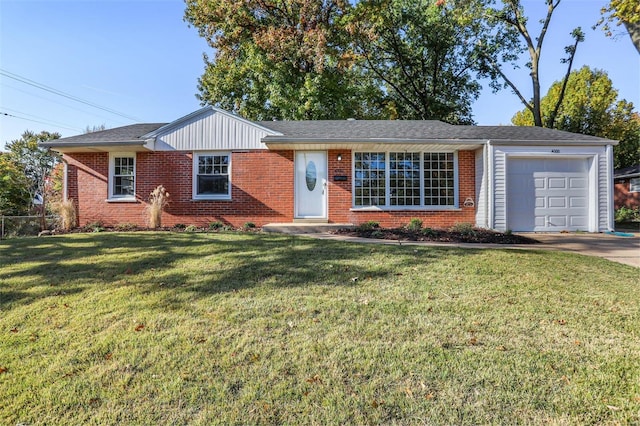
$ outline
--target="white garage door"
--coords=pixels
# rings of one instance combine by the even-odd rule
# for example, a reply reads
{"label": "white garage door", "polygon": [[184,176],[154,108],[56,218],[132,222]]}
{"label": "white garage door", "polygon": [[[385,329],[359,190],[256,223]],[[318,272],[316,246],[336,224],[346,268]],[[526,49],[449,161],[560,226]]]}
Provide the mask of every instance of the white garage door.
{"label": "white garage door", "polygon": [[588,230],[588,165],[586,159],[570,159],[518,158],[508,159],[507,166],[507,228],[516,231],[555,232],[565,230],[571,231]]}

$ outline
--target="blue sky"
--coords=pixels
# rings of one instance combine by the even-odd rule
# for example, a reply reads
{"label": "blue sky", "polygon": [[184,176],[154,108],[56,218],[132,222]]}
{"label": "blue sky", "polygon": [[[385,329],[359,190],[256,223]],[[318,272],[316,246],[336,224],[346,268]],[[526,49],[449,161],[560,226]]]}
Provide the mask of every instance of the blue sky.
{"label": "blue sky", "polygon": [[[104,124],[109,128],[140,122],[169,122],[200,108],[197,98],[197,79],[205,69],[201,54],[211,51],[194,28],[189,28],[183,20],[184,4],[182,0],[51,0],[43,1],[21,0],[0,0],[0,70],[29,80],[115,112],[119,115],[45,91],[0,74],[0,112],[11,115],[0,115],[0,149],[9,141],[19,138],[23,131],[56,131],[67,137],[82,133],[86,127]],[[563,0],[555,15],[545,43],[542,61],[543,94],[552,82],[563,77],[564,65],[560,64],[564,46],[570,43],[570,30],[581,25],[586,34],[586,41],[578,47],[574,70],[585,64],[607,71],[621,97],[640,105],[640,57],[625,34],[613,39],[605,37],[601,30],[591,30],[591,26],[598,20],[600,8],[607,0]],[[506,89],[494,95],[485,83],[485,89],[474,107],[474,119],[481,125],[509,124],[513,114],[523,108],[517,97]],[[523,5],[532,25],[544,16],[544,0],[524,0]],[[519,86],[524,87],[525,96],[531,96],[529,79],[526,70],[520,69],[508,73]]]}

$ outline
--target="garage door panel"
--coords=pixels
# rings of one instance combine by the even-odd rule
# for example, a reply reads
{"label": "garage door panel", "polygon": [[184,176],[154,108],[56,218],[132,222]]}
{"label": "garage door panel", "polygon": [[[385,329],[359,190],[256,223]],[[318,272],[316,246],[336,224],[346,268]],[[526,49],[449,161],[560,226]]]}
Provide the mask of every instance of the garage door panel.
{"label": "garage door panel", "polygon": [[587,160],[581,159],[563,159],[517,158],[508,160],[507,169],[507,219],[508,227],[515,231],[549,231],[572,230],[586,230],[588,226],[588,183]]}
{"label": "garage door panel", "polygon": [[563,177],[555,178],[549,177],[548,180],[548,187],[550,190],[561,189],[563,190],[567,188],[567,180]]}

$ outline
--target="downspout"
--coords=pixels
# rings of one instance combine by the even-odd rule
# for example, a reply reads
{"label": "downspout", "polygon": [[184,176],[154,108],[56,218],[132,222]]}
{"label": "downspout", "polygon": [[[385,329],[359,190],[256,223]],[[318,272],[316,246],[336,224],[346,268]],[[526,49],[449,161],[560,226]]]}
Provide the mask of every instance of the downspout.
{"label": "downspout", "polygon": [[607,168],[606,166],[607,174],[607,225],[608,231],[613,232],[614,230],[614,195],[613,170],[613,146],[609,144],[605,146],[606,152],[606,156]]}
{"label": "downspout", "polygon": [[493,203],[493,188],[490,187],[493,181],[492,177],[493,175],[493,162],[491,161],[492,153],[491,141],[487,140],[485,145],[483,148],[485,156],[485,172],[483,178],[486,190],[485,193],[485,201],[484,205],[485,213],[485,221],[488,229],[494,229],[493,214],[493,208],[490,208],[490,203]]}

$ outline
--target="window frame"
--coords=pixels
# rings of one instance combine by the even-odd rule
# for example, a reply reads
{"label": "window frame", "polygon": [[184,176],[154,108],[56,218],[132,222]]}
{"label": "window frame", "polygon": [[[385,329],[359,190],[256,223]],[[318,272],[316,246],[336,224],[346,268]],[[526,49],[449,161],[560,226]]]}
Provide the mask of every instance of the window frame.
{"label": "window frame", "polygon": [[[199,151],[193,152],[192,171],[192,196],[193,200],[231,200],[232,196],[232,153],[229,151]],[[216,156],[220,157],[227,156],[227,194],[198,194],[198,177],[199,161],[200,157],[205,157],[208,156]],[[224,176],[224,174],[218,174],[218,176]]]}
{"label": "window frame", "polygon": [[[409,151],[387,150],[375,150],[371,151],[359,150],[354,150],[352,153],[352,206],[351,210],[386,210],[390,211],[397,210],[414,210],[427,211],[450,210],[456,210],[460,209],[459,194],[459,174],[458,151]],[[356,154],[378,154],[383,153],[385,157],[384,174],[385,172],[385,205],[356,205]],[[453,154],[453,179],[454,201],[453,205],[429,205],[425,204],[425,173],[424,160],[425,154],[443,154]],[[419,154],[420,171],[419,169],[420,183],[419,191],[420,193],[420,205],[391,205],[392,192],[391,183],[391,154]]]}
{"label": "window frame", "polygon": [[630,178],[629,183],[629,192],[632,193],[640,192],[640,177],[635,177],[637,178]]}
{"label": "window frame", "polygon": [[[109,155],[108,178],[108,201],[136,201],[137,167],[137,157],[136,152],[110,152]],[[133,159],[133,194],[115,194],[115,178],[121,176],[128,176],[123,174],[115,175],[115,164],[116,158],[129,158]]]}

